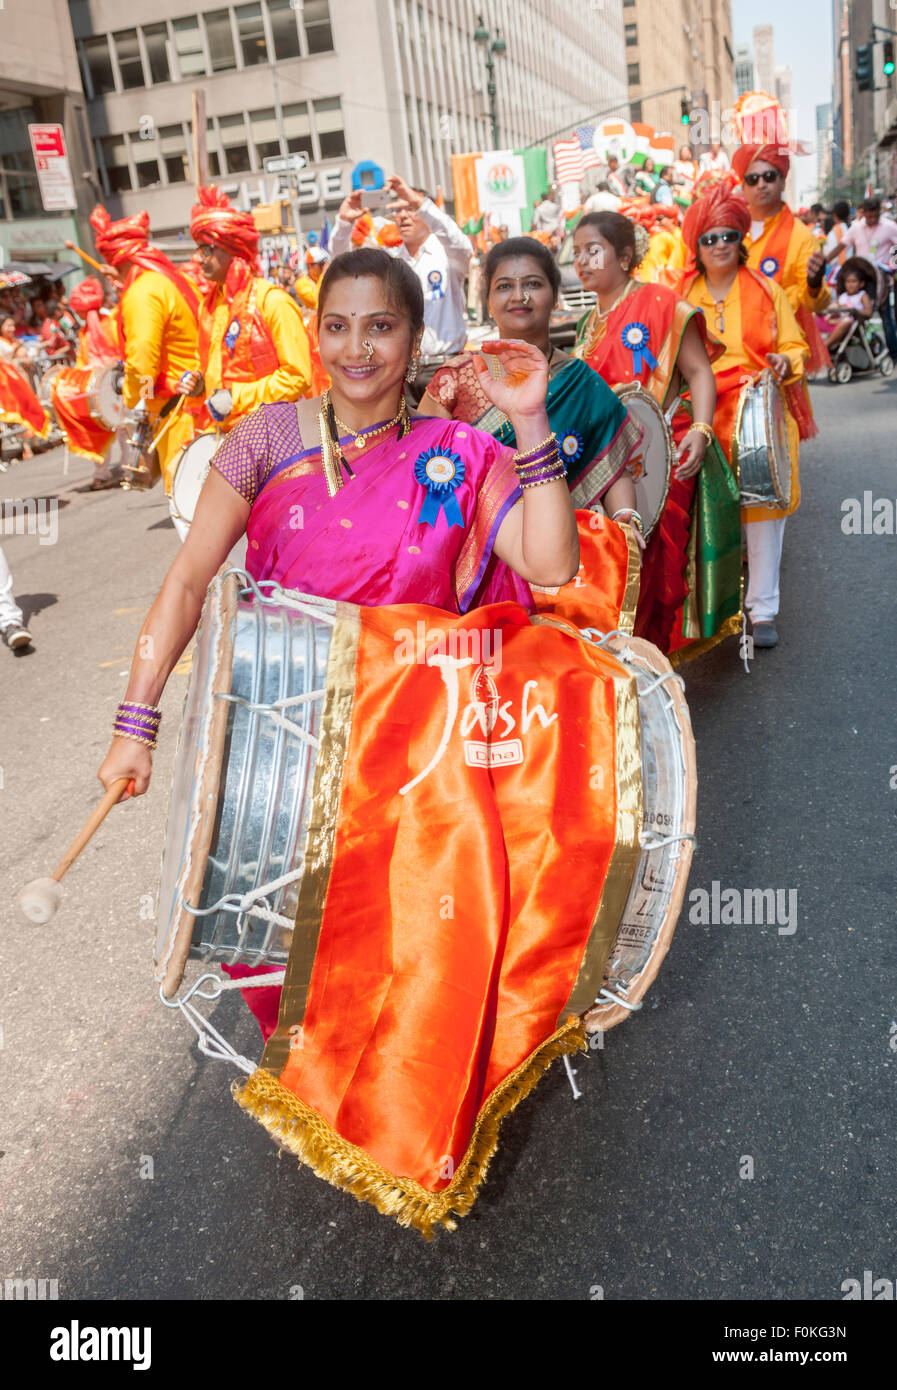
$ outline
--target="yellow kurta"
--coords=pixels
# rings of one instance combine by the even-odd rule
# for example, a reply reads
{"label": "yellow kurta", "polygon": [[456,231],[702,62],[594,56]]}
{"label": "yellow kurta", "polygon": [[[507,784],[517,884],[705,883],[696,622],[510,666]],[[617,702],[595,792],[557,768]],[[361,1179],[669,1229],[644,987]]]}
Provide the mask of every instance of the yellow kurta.
{"label": "yellow kurta", "polygon": [[222,344],[231,319],[231,308],[223,287],[219,288],[210,334],[208,362],[203,365],[207,393],[225,386],[233,397],[233,409],[227,420],[227,428],[263,403],[297,400],[308,393],[312,376],[309,343],[300,309],[294,300],[281,288],[262,278],[254,280],[256,309],[264,320],[276,350],[279,365],[275,371],[254,381],[232,381],[222,377]]}
{"label": "yellow kurta", "polygon": [[637,269],[638,279],[644,283],[675,283],[674,277],[683,271],[687,262],[688,252],[679,229],[663,226],[661,230],[654,233],[650,239],[649,249]]}
{"label": "yellow kurta", "polygon": [[[171,395],[176,394],[177,381],[183,373],[196,369],[199,363],[197,327],[193,313],[181,294],[163,273],[145,269],[126,290],[119,302],[126,346],[125,373],[122,393],[125,406],[132,409],[144,397],[155,433],[165,426],[157,424],[160,411]],[[176,453],[194,435],[193,419],[182,409],[165,435],[158,452],[166,492],[170,492],[170,467]]]}
{"label": "yellow kurta", "polygon": [[[714,373],[718,376],[734,368],[740,369],[747,375],[756,375],[760,369],[756,359],[745,350],[742,328],[741,294],[737,277],[722,305],[722,327],[720,312],[703,276],[698,276],[685,296],[689,302],[702,309],[710,331],[725,345],[725,353],[712,364]],[[767,279],[766,283],[772,294],[778,329],[778,338],[775,351],[788,357],[791,368],[790,381],[802,376],[809,350],[786,293],[775,281]],[[786,411],[786,417],[792,462],[791,483],[791,504],[787,510],[759,506],[742,508],[742,521],[747,522],[765,521],[782,518],[794,512],[800,504],[799,459],[799,437],[797,425],[790,412]],[[725,411],[728,402],[723,399],[719,403]]]}
{"label": "yellow kurta", "polygon": [[[786,293],[792,310],[796,313],[798,309],[804,308],[813,313],[821,312],[831,303],[831,291],[824,281],[815,295],[807,288],[807,261],[819,248],[811,229],[795,217],[782,270],[775,280]],[[755,243],[749,231],[743,242],[748,250],[748,267],[759,272],[771,237],[785,209],[765,221],[763,232]]]}
{"label": "yellow kurta", "polygon": [[301,304],[310,309],[316,309],[318,302],[318,283],[306,274],[297,278],[294,284],[294,292]]}

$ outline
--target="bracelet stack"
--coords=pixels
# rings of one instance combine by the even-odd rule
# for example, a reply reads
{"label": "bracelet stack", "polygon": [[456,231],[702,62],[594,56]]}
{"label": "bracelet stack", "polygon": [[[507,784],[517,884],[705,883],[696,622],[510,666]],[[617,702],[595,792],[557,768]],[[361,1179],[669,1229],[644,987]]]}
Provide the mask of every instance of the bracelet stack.
{"label": "bracelet stack", "polygon": [[714,434],[712,426],[705,422],[693,422],[690,426],[689,432],[694,431],[701,433],[709,445],[713,442]]}
{"label": "bracelet stack", "polygon": [[143,744],[152,750],[157,747],[157,738],[162,716],[159,708],[132,702],[124,702],[119,704],[114,721],[114,732],[115,736],[128,738]]}
{"label": "bracelet stack", "polygon": [[519,451],[514,455],[514,463],[522,491],[527,488],[565,479],[566,471],[560,456],[555,435],[551,433],[547,438],[534,448],[523,453]]}

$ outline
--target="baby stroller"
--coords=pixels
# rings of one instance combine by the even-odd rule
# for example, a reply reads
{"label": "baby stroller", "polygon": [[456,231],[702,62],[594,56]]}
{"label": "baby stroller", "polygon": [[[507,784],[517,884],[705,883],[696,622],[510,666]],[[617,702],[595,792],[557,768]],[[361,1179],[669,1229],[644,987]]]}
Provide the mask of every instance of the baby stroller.
{"label": "baby stroller", "polygon": [[[840,341],[832,355],[832,364],[828,371],[829,381],[844,384],[849,382],[855,372],[878,370],[885,378],[892,374],[895,366],[881,333],[872,327],[872,320],[856,315],[848,332]],[[890,292],[890,279],[883,270],[864,257],[851,257],[840,267],[836,280],[836,288],[839,295],[844,292],[846,276],[852,272],[862,279],[864,292],[868,294],[875,310],[879,308]]]}

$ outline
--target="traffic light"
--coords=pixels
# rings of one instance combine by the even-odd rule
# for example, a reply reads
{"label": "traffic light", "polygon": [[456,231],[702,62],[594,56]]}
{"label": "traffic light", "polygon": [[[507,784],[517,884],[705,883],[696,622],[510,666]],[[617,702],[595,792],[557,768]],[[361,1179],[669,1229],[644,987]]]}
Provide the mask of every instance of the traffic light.
{"label": "traffic light", "polygon": [[872,45],[857,46],[856,55],[855,77],[859,91],[869,91],[873,89]]}
{"label": "traffic light", "polygon": [[884,60],[883,69],[885,77],[891,77],[895,71],[895,50],[893,41],[889,40],[885,40],[883,45],[884,51]]}
{"label": "traffic light", "polygon": [[690,104],[688,99],[684,97],[680,101],[680,121],[683,126],[688,126],[690,123]]}

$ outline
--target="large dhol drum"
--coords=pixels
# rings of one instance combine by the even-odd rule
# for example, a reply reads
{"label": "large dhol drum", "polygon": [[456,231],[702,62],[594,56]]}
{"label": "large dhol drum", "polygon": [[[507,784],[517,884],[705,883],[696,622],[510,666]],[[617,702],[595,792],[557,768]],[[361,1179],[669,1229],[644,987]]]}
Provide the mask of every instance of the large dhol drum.
{"label": "large dhol drum", "polygon": [[645,538],[649,538],[661,517],[669,489],[672,469],[676,460],[676,448],[670,426],[661,408],[653,396],[638,381],[613,388],[629,412],[643,430],[642,453],[631,470],[635,487],[638,511],[642,518]]}
{"label": "large dhol drum", "polygon": [[105,367],[93,369],[92,378],[87,386],[88,404],[91,416],[99,424],[110,431],[117,431],[125,422],[126,411],[121,394],[113,388],[119,367],[117,363],[109,363]]}
{"label": "large dhol drum", "polygon": [[[241,595],[236,574],[213,580],[196,643],[174,770],[159,897],[156,974],[167,999],[177,991],[188,956],[249,965],[286,963],[298,897],[297,880],[270,889],[240,909],[240,899],[291,872],[302,859],[335,604],[276,591],[276,598]],[[257,708],[287,701],[273,712]]]}
{"label": "large dhol drum", "polygon": [[[162,871],[154,971],[166,1001],[177,994],[188,958],[278,969],[285,967],[299,894],[336,605],[267,585],[257,586],[240,571],[231,571],[211,584],[194,655],[175,764]],[[691,863],[696,801],[694,744],[681,681],[658,650],[640,639],[594,633],[582,635],[595,642],[635,680],[640,713],[643,822],[636,867],[608,961],[603,986],[585,1018],[588,1030],[606,1030],[638,1008],[671,942]],[[536,622],[561,622],[546,615]]]}
{"label": "large dhol drum", "polygon": [[171,506],[172,516],[188,525],[192,522],[201,490],[210,469],[211,461],[222,439],[216,431],[210,431],[197,436],[181,449],[172,465]]}
{"label": "large dhol drum", "polygon": [[746,384],[741,393],[738,404],[733,437],[733,465],[738,477],[742,506],[766,506],[772,509],[787,509],[791,502],[792,457],[783,394],[771,370],[765,368],[755,381]]}

